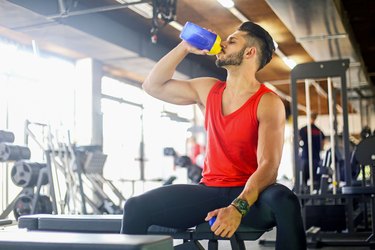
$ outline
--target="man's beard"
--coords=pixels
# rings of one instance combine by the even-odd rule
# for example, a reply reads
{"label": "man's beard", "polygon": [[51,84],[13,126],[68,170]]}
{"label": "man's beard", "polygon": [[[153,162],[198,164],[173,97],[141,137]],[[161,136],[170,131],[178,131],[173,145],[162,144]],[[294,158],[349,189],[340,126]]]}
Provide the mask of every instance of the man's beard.
{"label": "man's beard", "polygon": [[215,63],[217,67],[221,67],[231,65],[238,66],[242,64],[243,57],[246,47],[243,47],[239,52],[235,53],[234,53],[230,55],[226,58],[225,59],[221,59],[217,58],[217,59],[215,62]]}

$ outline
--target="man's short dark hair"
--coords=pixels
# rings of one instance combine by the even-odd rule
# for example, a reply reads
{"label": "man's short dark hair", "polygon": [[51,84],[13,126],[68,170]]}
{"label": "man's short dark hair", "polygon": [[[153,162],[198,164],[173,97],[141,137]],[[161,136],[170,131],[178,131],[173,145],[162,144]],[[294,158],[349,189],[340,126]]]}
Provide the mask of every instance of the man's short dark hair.
{"label": "man's short dark hair", "polygon": [[239,31],[243,31],[247,33],[249,37],[253,39],[252,44],[253,42],[258,49],[259,60],[259,64],[258,71],[264,67],[265,65],[269,63],[272,58],[272,55],[275,50],[275,46],[272,38],[268,32],[260,26],[252,22],[248,21],[248,22],[241,23],[243,24],[238,28]]}

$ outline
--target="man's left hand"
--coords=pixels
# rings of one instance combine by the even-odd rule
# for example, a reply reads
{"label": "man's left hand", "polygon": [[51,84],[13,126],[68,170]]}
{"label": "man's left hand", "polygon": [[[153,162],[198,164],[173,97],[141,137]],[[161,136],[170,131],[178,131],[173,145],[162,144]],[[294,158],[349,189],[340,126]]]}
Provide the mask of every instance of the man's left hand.
{"label": "man's left hand", "polygon": [[217,217],[215,222],[211,227],[211,231],[213,231],[215,235],[228,238],[232,237],[235,232],[239,226],[241,222],[242,216],[237,210],[236,208],[231,205],[227,207],[217,209],[208,213],[206,218],[204,220],[209,221],[212,217],[216,216]]}

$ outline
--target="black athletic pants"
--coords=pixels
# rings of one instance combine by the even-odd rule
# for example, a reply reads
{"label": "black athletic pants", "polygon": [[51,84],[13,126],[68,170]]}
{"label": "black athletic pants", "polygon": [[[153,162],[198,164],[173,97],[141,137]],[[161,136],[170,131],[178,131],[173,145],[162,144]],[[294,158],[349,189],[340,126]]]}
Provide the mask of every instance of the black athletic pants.
{"label": "black athletic pants", "polygon": [[[203,185],[187,185],[174,185],[164,186],[147,192],[139,196],[133,197],[127,200],[125,204],[121,232],[127,234],[147,234],[148,227],[152,225],[157,225],[167,227],[185,229],[203,223],[207,213],[215,209],[228,206],[242,191],[244,187],[210,187]],[[276,225],[277,230],[276,247],[277,250],[302,250],[306,249],[306,239],[300,209],[300,205],[298,199],[291,190],[284,186],[279,184],[273,184],[261,193],[256,203],[252,205],[249,212],[242,220],[242,224],[261,229],[267,229]]]}

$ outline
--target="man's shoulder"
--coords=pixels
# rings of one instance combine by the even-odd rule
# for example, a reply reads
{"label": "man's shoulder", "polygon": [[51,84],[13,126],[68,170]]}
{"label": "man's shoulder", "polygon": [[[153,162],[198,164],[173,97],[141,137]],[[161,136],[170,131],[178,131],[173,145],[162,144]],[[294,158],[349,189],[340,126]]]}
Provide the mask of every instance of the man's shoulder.
{"label": "man's shoulder", "polygon": [[208,92],[215,86],[217,86],[226,83],[218,79],[210,77],[198,77],[200,78],[195,78],[191,80],[191,82],[194,87],[198,92],[202,92],[208,94]]}
{"label": "man's shoulder", "polygon": [[215,84],[219,84],[221,81],[218,79],[210,77],[201,77],[199,78],[195,78],[190,81],[191,83],[191,85],[195,90],[198,93],[200,101],[200,104],[205,107],[206,105],[207,98],[211,90],[215,85]]}
{"label": "man's shoulder", "polygon": [[273,92],[272,91],[266,92],[264,92],[259,95],[259,107],[266,110],[271,109],[280,109],[281,107],[284,108],[284,106],[279,96]]}
{"label": "man's shoulder", "polygon": [[196,77],[198,78],[194,78],[189,81],[194,82],[203,83],[210,84],[216,84],[218,82],[222,82],[222,81],[216,78],[212,77]]}

